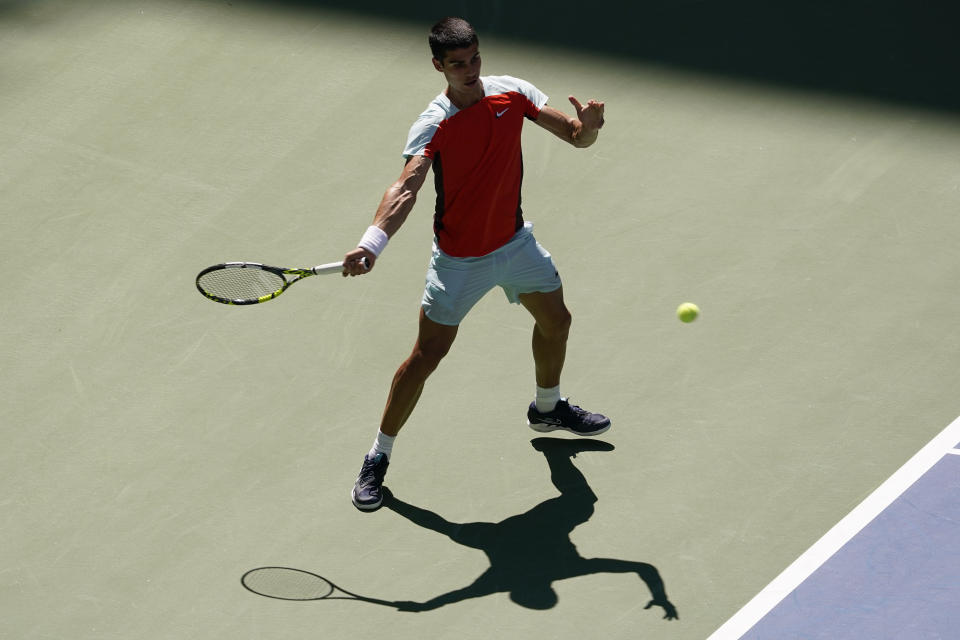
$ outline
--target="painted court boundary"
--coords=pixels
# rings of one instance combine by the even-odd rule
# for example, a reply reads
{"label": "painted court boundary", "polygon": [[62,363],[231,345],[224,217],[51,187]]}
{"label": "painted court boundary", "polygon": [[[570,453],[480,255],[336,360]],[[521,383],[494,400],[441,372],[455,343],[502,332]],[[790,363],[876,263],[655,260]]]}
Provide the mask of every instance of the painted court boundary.
{"label": "painted court boundary", "polygon": [[707,640],[735,640],[747,632],[814,572],[946,455],[951,454],[960,455],[960,416],[958,417],[862,502],[771,582],[732,617],[711,635]]}

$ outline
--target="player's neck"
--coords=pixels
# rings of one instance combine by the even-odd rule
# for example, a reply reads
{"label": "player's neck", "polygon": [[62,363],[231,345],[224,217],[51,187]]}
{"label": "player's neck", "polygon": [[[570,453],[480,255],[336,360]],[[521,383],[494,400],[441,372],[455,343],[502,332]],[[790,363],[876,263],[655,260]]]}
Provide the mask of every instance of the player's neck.
{"label": "player's neck", "polygon": [[466,109],[481,101],[484,96],[484,91],[481,82],[476,82],[477,86],[472,89],[459,91],[450,85],[446,89],[445,94],[452,104],[460,110]]}

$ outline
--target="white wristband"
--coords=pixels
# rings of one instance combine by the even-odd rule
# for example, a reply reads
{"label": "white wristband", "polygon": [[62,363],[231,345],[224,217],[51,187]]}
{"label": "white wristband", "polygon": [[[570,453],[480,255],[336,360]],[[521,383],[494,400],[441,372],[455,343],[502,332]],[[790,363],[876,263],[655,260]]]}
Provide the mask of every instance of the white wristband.
{"label": "white wristband", "polygon": [[389,240],[387,233],[377,226],[372,225],[366,230],[357,246],[367,250],[378,257],[386,246]]}

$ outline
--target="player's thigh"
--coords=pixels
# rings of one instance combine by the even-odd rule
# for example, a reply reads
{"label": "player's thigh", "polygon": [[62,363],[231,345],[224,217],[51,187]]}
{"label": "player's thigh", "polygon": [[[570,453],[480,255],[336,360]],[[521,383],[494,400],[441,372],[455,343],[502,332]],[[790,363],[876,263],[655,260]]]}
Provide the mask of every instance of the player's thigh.
{"label": "player's thigh", "polygon": [[553,291],[547,292],[532,292],[519,295],[519,301],[531,314],[538,326],[544,331],[551,334],[567,332],[571,323],[571,315],[565,304],[563,294],[563,288],[561,287]]}
{"label": "player's thigh", "polygon": [[415,353],[431,360],[439,362],[449,351],[458,333],[458,325],[447,325],[434,322],[426,315],[425,310],[421,308],[419,319],[419,325]]}

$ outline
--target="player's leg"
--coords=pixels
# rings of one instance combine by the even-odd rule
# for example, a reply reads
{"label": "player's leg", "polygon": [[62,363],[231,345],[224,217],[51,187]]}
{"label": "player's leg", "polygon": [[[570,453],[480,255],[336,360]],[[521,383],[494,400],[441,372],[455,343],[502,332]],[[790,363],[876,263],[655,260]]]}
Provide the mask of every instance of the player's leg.
{"label": "player's leg", "polygon": [[531,314],[535,321],[532,343],[536,374],[538,400],[531,404],[528,411],[528,423],[535,431],[546,432],[557,430],[565,430],[578,435],[591,436],[606,432],[610,427],[610,420],[601,414],[595,414],[568,403],[567,399],[559,397],[560,378],[565,360],[567,341],[571,324],[571,315],[565,304],[562,287],[552,291],[519,294],[519,301]]}
{"label": "player's leg", "polygon": [[460,322],[473,305],[494,285],[490,275],[491,269],[489,264],[464,263],[443,254],[435,247],[427,275],[420,313],[418,336],[412,352],[395,373],[374,445],[366,456],[352,493],[353,504],[363,511],[373,511],[382,505],[382,483],[391,456],[394,439],[411,414],[419,399],[426,380],[449,350],[456,336]]}
{"label": "player's leg", "polygon": [[520,302],[531,314],[535,320],[532,342],[537,387],[550,388],[559,386],[566,353],[566,348],[572,317],[564,302],[562,287],[549,293],[534,292],[519,295]]}
{"label": "player's leg", "polygon": [[418,337],[412,352],[408,359],[402,363],[395,374],[381,422],[380,432],[389,436],[395,437],[410,416],[422,392],[425,381],[447,354],[458,332],[458,326],[443,325],[432,321],[421,308]]}
{"label": "player's leg", "polygon": [[458,326],[444,325],[431,321],[421,308],[418,335],[412,353],[399,367],[393,379],[377,437],[372,449],[365,457],[351,495],[354,505],[359,509],[366,511],[376,510],[383,504],[382,485],[389,461],[393,440],[409,417],[420,397],[426,380],[448,352],[457,334]]}
{"label": "player's leg", "polygon": [[509,302],[524,305],[536,320],[533,336],[533,343],[537,388],[536,403],[539,409],[545,411],[552,410],[560,400],[559,383],[565,357],[567,336],[569,332],[571,318],[563,300],[562,281],[550,254],[532,237],[532,223],[527,223],[503,249],[502,261],[507,268],[498,281]]}

